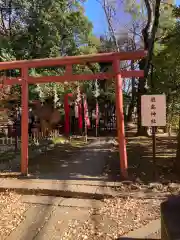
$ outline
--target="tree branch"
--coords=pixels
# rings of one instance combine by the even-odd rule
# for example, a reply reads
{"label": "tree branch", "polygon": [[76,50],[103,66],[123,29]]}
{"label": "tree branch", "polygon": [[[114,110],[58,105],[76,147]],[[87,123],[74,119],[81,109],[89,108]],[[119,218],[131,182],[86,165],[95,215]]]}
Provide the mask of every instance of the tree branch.
{"label": "tree branch", "polygon": [[107,21],[109,30],[115,46],[117,51],[119,51],[119,48],[115,34],[112,24],[112,15],[111,10],[112,10],[110,6],[108,4],[106,0],[101,0],[103,1],[97,0],[98,2],[102,7],[104,11]]}
{"label": "tree branch", "polygon": [[7,34],[7,30],[5,25],[4,18],[3,9],[2,8],[0,9],[1,17],[2,27],[4,34]]}
{"label": "tree branch", "polygon": [[155,3],[155,8],[152,0],[144,0],[146,6],[148,17],[147,23],[145,27],[142,31],[142,32],[144,39],[144,44],[145,50],[149,51],[148,52],[148,55],[146,59],[144,70],[145,76],[145,78],[147,78],[149,71],[150,65],[150,61],[151,63],[153,53],[155,38],[158,28],[159,25],[160,9],[161,0],[156,0]]}

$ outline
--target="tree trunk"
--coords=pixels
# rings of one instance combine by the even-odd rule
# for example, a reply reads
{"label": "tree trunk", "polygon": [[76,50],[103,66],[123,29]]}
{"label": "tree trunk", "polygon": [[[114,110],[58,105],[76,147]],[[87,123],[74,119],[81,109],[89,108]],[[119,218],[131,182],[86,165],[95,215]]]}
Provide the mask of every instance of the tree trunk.
{"label": "tree trunk", "polygon": [[174,104],[175,100],[173,96],[170,98],[170,95],[167,95],[167,111],[166,113],[167,117],[166,132],[166,134],[167,132],[169,136],[171,136],[172,130],[172,124],[174,113],[174,106],[175,108]]}
{"label": "tree trunk", "polygon": [[141,60],[139,64],[139,68],[144,71],[144,78],[139,79],[138,88],[137,112],[138,114],[138,128],[137,135],[145,136],[148,135],[147,132],[147,128],[142,126],[141,125],[141,96],[147,92],[146,89],[146,83],[149,72],[150,66],[151,66],[153,51],[154,47],[155,37],[159,24],[160,10],[160,6],[161,0],[156,0],[155,3],[153,1],[149,0],[144,0],[147,11],[148,19],[147,18],[147,23],[145,27],[142,31],[143,36],[144,40],[144,45],[145,51],[146,49],[148,53],[146,58]]}
{"label": "tree trunk", "polygon": [[172,132],[172,124],[174,112],[174,99],[173,97],[172,102],[171,107],[172,105],[171,110],[171,112],[169,120],[168,129],[168,135],[171,136]]}
{"label": "tree trunk", "polygon": [[133,122],[133,116],[132,118],[134,108],[135,106],[135,104],[133,100],[132,99],[128,109],[127,119],[127,123],[129,123]]}
{"label": "tree trunk", "polygon": [[[147,131],[147,127],[143,127],[141,124],[141,96],[147,92],[147,91],[145,87],[146,83],[146,79],[144,78],[140,78],[142,79],[139,79],[138,85],[138,89],[137,106],[137,116],[138,114],[137,123],[137,135],[140,136],[146,136],[148,135]],[[145,60],[143,58],[139,64],[139,66],[141,70],[144,69]]]}
{"label": "tree trunk", "polygon": [[[136,92],[135,81],[135,77],[132,77],[132,95],[131,102],[128,109],[127,122],[129,123],[133,121],[132,116],[135,106],[136,96]],[[134,61],[131,61],[131,70],[134,70]]]}
{"label": "tree trunk", "polygon": [[175,162],[174,167],[176,171],[176,172],[180,173],[180,115],[179,117],[179,128],[177,140],[178,144],[177,142],[177,149]]}
{"label": "tree trunk", "polygon": [[152,59],[153,52],[154,48],[155,38],[158,28],[159,24],[160,12],[160,8],[161,0],[151,1],[153,0],[144,0],[146,6],[148,18],[147,23],[145,27],[142,31],[142,33],[144,40],[144,46],[148,53],[146,58],[144,68],[144,73],[146,79],[148,75]]}

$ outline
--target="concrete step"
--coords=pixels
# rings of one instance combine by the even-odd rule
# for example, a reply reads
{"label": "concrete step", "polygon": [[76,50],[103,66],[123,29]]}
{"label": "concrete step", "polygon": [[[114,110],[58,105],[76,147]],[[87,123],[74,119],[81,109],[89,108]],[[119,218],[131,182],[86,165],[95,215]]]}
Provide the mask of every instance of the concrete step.
{"label": "concrete step", "polygon": [[87,208],[91,208],[95,209],[103,207],[103,202],[98,200],[92,199],[84,199],[70,198],[66,198],[50,196],[43,196],[29,195],[25,195],[21,197],[21,200],[23,203],[34,204],[51,205],[65,207],[70,207]]}
{"label": "concrete step", "polygon": [[101,199],[109,197],[114,197],[116,196],[116,192],[110,187],[104,186],[99,186],[85,185],[77,184],[77,182],[73,183],[68,181],[49,180],[31,179],[13,179],[8,178],[4,179],[1,179],[0,184],[0,191],[10,190],[22,194],[46,195],[51,196],[70,197],[77,198],[88,198]]}

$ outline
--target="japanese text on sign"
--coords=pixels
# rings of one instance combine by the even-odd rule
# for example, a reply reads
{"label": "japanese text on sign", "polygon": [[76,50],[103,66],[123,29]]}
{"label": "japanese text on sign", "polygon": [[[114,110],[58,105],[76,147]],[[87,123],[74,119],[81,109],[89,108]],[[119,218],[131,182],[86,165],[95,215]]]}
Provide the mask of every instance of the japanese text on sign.
{"label": "japanese text on sign", "polygon": [[156,124],[156,105],[153,103],[156,103],[156,98],[155,97],[151,97],[151,122],[152,124]]}
{"label": "japanese text on sign", "polygon": [[166,99],[165,95],[143,95],[141,98],[141,110],[142,126],[165,126],[166,124]]}

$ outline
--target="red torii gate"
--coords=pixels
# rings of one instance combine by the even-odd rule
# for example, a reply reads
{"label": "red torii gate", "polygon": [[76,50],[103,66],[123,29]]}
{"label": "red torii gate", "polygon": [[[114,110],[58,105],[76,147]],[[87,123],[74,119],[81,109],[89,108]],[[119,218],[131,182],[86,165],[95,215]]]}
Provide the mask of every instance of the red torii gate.
{"label": "red torii gate", "polygon": [[[17,69],[21,69],[21,77],[15,78],[6,78],[2,81],[4,85],[10,85],[17,84],[21,85],[22,92],[21,93],[22,116],[21,129],[21,172],[24,176],[28,174],[28,98],[28,84],[44,83],[51,82],[68,82],[72,81],[93,80],[97,79],[101,80],[115,78],[116,82],[116,103],[117,125],[118,139],[119,143],[120,163],[120,168],[122,177],[126,178],[128,176],[127,169],[127,157],[125,137],[124,123],[123,102],[122,78],[139,77],[143,77],[145,71],[139,70],[133,70],[129,71],[125,70],[120,70],[120,61],[129,60],[136,60],[141,59],[145,57],[146,53],[145,51],[137,51],[133,52],[121,52],[105,53],[93,55],[70,56],[59,58],[40,59],[4,62],[0,62],[0,70]],[[72,65],[76,64],[97,63],[100,62],[112,62],[113,72],[89,74],[73,74]],[[65,74],[61,76],[51,76],[35,77],[29,76],[29,69],[31,68],[50,67],[54,66],[65,66]]]}

